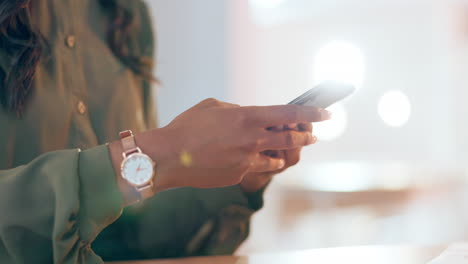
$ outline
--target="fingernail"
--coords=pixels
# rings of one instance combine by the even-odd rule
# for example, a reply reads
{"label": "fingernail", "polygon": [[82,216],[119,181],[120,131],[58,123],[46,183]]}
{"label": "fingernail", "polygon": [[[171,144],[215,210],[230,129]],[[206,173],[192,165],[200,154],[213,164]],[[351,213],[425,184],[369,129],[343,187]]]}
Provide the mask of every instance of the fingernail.
{"label": "fingernail", "polygon": [[282,159],[281,159],[278,164],[278,169],[280,169],[284,167],[285,165],[285,161]]}
{"label": "fingernail", "polygon": [[313,144],[317,142],[318,140],[319,139],[315,136],[312,136],[312,143],[310,144]]}
{"label": "fingernail", "polygon": [[324,109],[321,109],[321,116],[322,120],[327,120],[331,119],[332,115],[332,113]]}
{"label": "fingernail", "polygon": [[310,134],[309,135],[307,142],[307,145],[309,145],[313,144],[317,142],[317,138],[314,136]]}

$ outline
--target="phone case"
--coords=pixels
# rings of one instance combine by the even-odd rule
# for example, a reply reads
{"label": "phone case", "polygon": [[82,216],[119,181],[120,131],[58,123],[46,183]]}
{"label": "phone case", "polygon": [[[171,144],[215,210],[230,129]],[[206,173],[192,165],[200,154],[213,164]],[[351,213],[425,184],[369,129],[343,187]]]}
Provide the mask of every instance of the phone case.
{"label": "phone case", "polygon": [[351,85],[337,82],[328,81],[321,84],[311,89],[305,93],[293,100],[289,104],[303,105],[307,106],[311,106],[325,109],[335,103],[342,100],[350,95],[355,91],[355,87]]}

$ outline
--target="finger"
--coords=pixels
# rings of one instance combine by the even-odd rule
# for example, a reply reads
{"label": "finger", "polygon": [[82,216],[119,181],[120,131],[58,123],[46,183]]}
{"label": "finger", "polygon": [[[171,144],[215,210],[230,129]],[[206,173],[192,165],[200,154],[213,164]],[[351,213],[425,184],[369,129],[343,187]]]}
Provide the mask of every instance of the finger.
{"label": "finger", "polygon": [[284,167],[289,167],[295,165],[300,161],[301,151],[302,148],[298,148],[286,151],[285,152],[285,158],[286,166]]}
{"label": "finger", "polygon": [[269,157],[265,155],[259,154],[258,154],[255,159],[251,164],[251,166],[249,172],[267,172],[280,170],[285,167],[285,160],[283,159]]}
{"label": "finger", "polygon": [[324,121],[330,119],[331,115],[327,110],[307,106],[289,105],[278,105],[280,106],[246,107],[243,108],[246,113],[248,119],[253,124],[264,127],[269,127],[280,126],[286,124],[296,123],[317,122]]}
{"label": "finger", "polygon": [[258,145],[259,151],[270,150],[286,150],[291,149],[298,148],[312,144],[316,142],[316,138],[309,132],[302,132],[290,130],[291,131],[277,132],[266,132],[260,140]]}
{"label": "finger", "polygon": [[299,131],[303,131],[312,132],[313,130],[313,125],[310,123],[301,123],[299,124],[298,125],[298,129]]}

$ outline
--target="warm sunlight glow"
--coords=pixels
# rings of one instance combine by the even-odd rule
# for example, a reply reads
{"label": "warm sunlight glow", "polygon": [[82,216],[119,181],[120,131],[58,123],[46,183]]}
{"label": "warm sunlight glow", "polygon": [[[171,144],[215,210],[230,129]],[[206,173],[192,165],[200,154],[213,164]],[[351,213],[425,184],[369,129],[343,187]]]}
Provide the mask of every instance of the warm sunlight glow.
{"label": "warm sunlight glow", "polygon": [[407,96],[403,92],[399,91],[390,91],[383,95],[379,102],[378,107],[378,111],[379,115],[384,122],[388,125],[394,127],[400,127],[406,124],[410,118],[411,112],[411,104]]}
{"label": "warm sunlight glow", "polygon": [[331,80],[353,84],[355,87],[359,88],[363,85],[365,74],[365,66],[364,57],[360,49],[356,46],[347,42],[336,41],[328,44],[320,49],[315,59],[314,67],[315,71],[314,78],[316,83],[320,83],[324,81]]}

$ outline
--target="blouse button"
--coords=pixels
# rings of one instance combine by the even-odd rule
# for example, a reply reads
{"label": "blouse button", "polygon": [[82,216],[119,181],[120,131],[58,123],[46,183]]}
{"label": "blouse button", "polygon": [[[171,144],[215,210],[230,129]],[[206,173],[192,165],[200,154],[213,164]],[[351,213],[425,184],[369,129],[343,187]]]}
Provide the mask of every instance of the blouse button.
{"label": "blouse button", "polygon": [[74,48],[76,44],[76,37],[74,35],[70,35],[66,37],[65,42],[67,46],[67,47],[72,48]]}
{"label": "blouse button", "polygon": [[83,114],[82,115],[86,113],[87,108],[84,102],[83,101],[79,101],[77,105],[77,109],[79,114]]}

